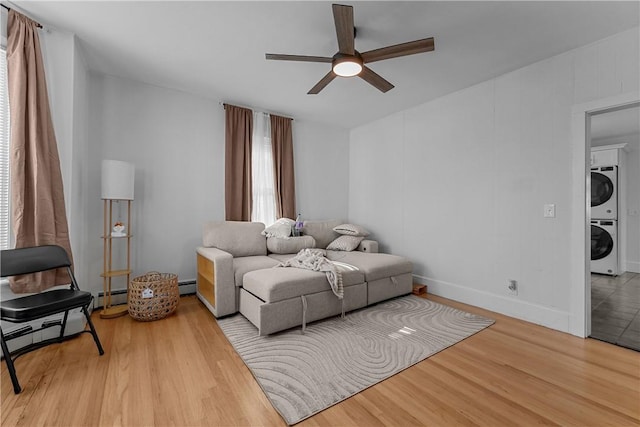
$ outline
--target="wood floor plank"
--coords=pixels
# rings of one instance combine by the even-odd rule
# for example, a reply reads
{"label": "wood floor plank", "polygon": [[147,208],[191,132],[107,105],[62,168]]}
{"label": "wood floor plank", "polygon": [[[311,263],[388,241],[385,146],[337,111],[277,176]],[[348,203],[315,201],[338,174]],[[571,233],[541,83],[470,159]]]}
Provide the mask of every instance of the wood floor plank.
{"label": "wood floor plank", "polygon": [[[535,414],[540,418],[547,419],[542,424],[556,423],[563,425],[571,424],[588,425],[602,425],[614,420],[619,425],[628,425],[634,421],[614,410],[606,408],[576,394],[554,385],[502,362],[483,359],[479,360],[474,353],[460,351],[442,358],[434,359],[433,363],[447,369],[450,374],[462,376],[476,385],[497,395],[509,402],[515,407],[525,408],[529,414]],[[524,413],[516,414],[513,419],[524,421]],[[537,424],[533,418],[530,423],[525,421],[525,425]],[[509,377],[509,382],[503,379]]]}
{"label": "wood floor plank", "polygon": [[[494,353],[493,362],[515,367],[532,378],[538,378],[550,384],[564,389],[633,417],[638,411],[637,405],[640,400],[640,394],[636,388],[637,382],[633,378],[621,376],[612,371],[608,373],[601,367],[578,362],[573,358],[567,358],[560,354],[555,354],[541,347],[525,348],[522,341],[498,334],[485,334],[477,339],[476,344],[491,348]],[[459,347],[461,351],[469,348],[469,344],[461,343]],[[476,358],[479,353],[475,347],[471,352]]]}
{"label": "wood floor plank", "polygon": [[[193,296],[182,297],[176,315],[154,322],[138,322],[128,317],[101,319],[96,315],[94,319],[106,353],[100,358],[90,336],[86,334],[62,344],[50,346],[18,358],[16,367],[24,392],[14,396],[5,363],[0,373],[1,426],[101,426],[105,425],[146,426],[186,425],[203,426],[286,425],[222,332],[210,312]],[[418,425],[443,426],[453,425],[486,426],[519,425],[640,425],[640,353],[593,340],[575,337],[485,310],[432,296],[427,298],[497,320],[493,326],[370,388],[300,423],[301,427],[342,425],[379,426]]]}
{"label": "wood floor plank", "polygon": [[[509,397],[496,392],[469,379],[466,373],[453,371],[431,360],[429,364],[420,364],[415,367],[420,373],[414,376],[409,376],[409,380],[423,385],[422,392],[427,399],[440,397],[446,402],[455,402],[455,408],[464,413],[467,418],[479,425],[508,425],[514,423],[522,425],[553,424],[550,419],[519,404]],[[474,366],[472,370],[477,370],[479,366]]]}

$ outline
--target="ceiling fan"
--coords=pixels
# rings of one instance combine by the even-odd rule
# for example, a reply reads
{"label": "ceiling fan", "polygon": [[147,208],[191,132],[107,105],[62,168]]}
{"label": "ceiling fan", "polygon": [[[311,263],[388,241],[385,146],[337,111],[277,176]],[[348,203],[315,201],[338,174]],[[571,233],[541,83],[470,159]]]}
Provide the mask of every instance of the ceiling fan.
{"label": "ceiling fan", "polygon": [[331,82],[336,76],[347,77],[358,76],[384,93],[393,88],[392,84],[366,66],[368,63],[425,52],[434,51],[434,41],[433,37],[380,48],[361,53],[355,50],[354,44],[356,33],[354,25],[353,10],[352,6],[332,4],[339,50],[333,57],[277,54],[266,54],[266,60],[278,60],[331,63],[332,68],[307,94],[317,94]]}

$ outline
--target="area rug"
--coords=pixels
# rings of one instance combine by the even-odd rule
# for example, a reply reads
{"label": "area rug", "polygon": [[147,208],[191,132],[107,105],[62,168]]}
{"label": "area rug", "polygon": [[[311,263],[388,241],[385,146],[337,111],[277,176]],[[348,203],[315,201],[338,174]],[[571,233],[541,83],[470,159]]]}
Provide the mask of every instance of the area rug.
{"label": "area rug", "polygon": [[308,325],[303,335],[299,327],[268,336],[258,337],[257,329],[240,314],[217,320],[220,327],[252,373],[274,407],[289,425],[295,424],[381,381],[478,332],[494,323],[491,319],[469,313],[422,298],[410,295],[347,313],[345,320],[338,316]]}

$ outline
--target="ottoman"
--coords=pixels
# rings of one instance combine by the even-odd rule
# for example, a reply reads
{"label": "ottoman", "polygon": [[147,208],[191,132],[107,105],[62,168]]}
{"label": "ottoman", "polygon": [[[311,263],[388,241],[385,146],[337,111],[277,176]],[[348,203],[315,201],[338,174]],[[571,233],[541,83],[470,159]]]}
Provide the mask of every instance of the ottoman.
{"label": "ottoman", "polygon": [[[291,267],[278,267],[252,271],[244,275],[243,286],[240,292],[240,312],[257,327],[260,335],[266,335],[318,320],[341,314],[342,310],[342,303],[332,291],[325,273]],[[344,291],[344,310],[347,312],[367,305],[367,285],[362,271],[349,271],[342,274]]]}
{"label": "ottoman", "polygon": [[327,251],[327,258],[333,261],[338,261],[350,264],[356,266],[363,273],[368,288],[367,305],[369,305],[391,298],[411,293],[413,281],[412,274],[412,265],[411,261],[404,257],[382,253],[370,253],[355,251],[350,252],[336,251]]}

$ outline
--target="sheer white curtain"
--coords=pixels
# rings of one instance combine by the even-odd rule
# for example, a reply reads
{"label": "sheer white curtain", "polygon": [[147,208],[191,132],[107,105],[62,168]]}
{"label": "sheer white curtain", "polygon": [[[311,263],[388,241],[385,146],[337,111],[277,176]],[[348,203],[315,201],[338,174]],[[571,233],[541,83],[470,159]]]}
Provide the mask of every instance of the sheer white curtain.
{"label": "sheer white curtain", "polygon": [[272,225],[276,220],[275,192],[274,169],[271,138],[270,116],[266,113],[253,111],[253,118],[252,151],[252,194],[253,194],[251,219],[256,222],[261,222],[268,226]]}

